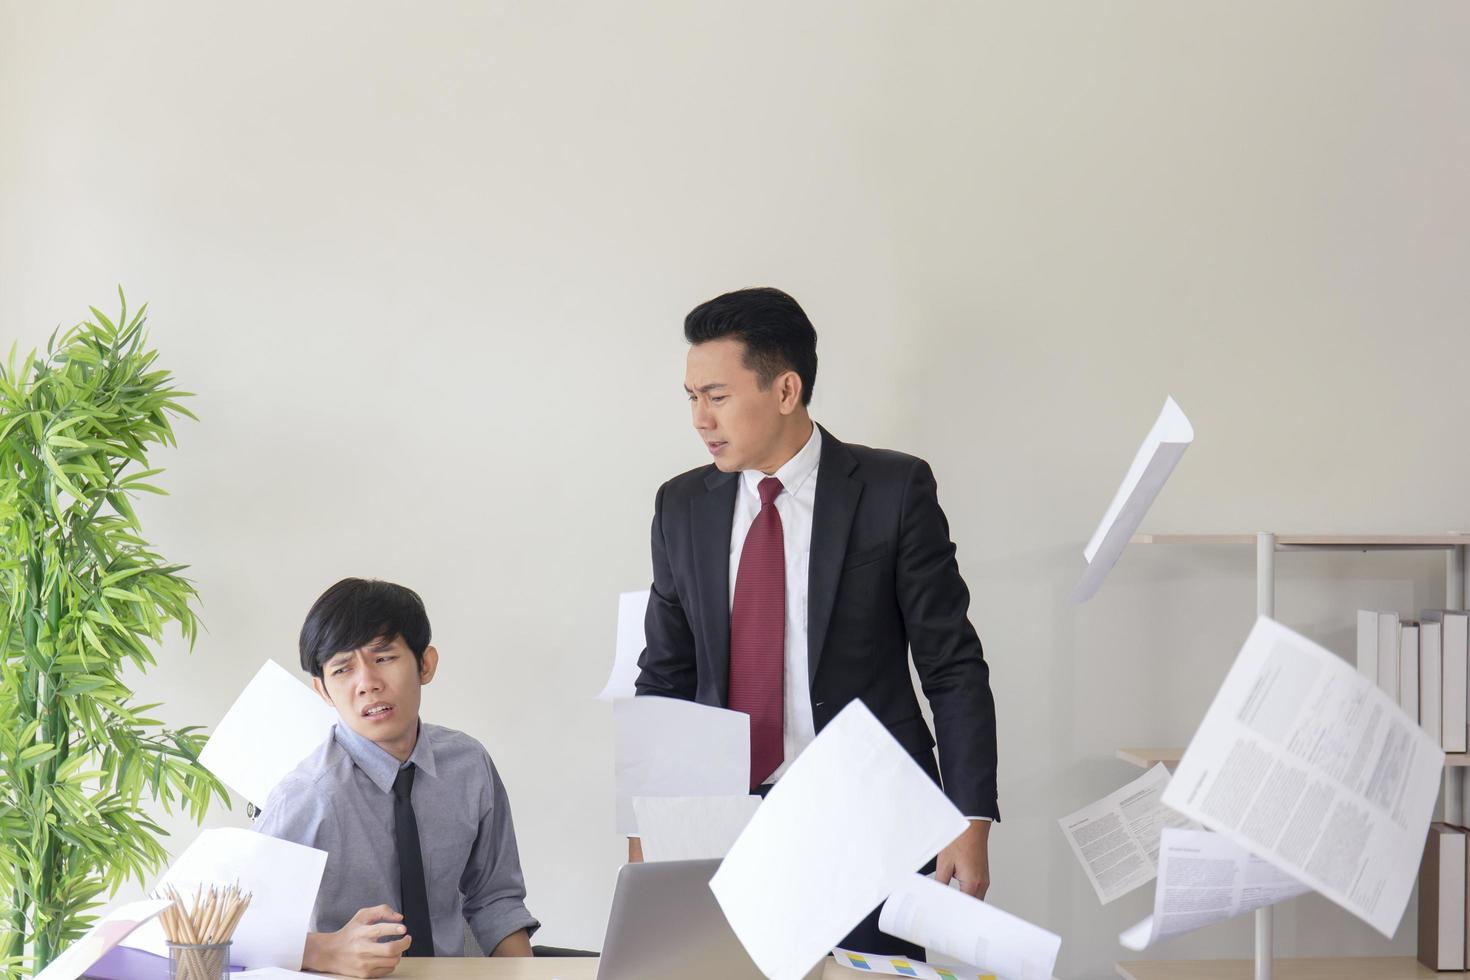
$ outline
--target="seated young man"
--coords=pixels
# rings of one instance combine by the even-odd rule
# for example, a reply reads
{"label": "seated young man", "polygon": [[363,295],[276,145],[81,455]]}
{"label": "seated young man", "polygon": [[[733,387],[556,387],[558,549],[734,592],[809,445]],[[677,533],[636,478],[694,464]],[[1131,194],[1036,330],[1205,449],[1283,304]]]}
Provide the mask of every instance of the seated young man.
{"label": "seated young man", "polygon": [[392,972],[401,956],[462,956],[465,921],[481,947],[497,956],[531,956],[529,935],[540,926],[525,906],[525,891],[507,793],[485,748],[468,734],[420,722],[421,687],[432,680],[439,662],[423,603],[415,592],[391,583],[350,578],[333,585],[312,605],[300,634],[300,659],[319,695],[335,708],[340,718],[329,737],[273,790],[255,829],[329,853],[316,907],[315,930],[307,936],[303,967],[315,971],[376,978]]}

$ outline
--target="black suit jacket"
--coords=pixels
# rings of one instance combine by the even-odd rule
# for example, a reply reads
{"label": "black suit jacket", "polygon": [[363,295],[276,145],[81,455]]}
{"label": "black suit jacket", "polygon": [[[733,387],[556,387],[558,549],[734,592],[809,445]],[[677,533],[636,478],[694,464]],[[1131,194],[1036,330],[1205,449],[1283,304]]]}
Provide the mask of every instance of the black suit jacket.
{"label": "black suit jacket", "polygon": [[[995,708],[981,645],[967,617],[969,593],[958,569],[932,471],[925,461],[906,454],[841,443],[824,429],[813,516],[808,603],[808,663],[815,728],[818,732],[849,702],[858,697],[941,786],[964,815],[997,817]],[[658,490],[651,536],[654,579],[645,620],[646,647],[641,656],[637,693],[681,698],[719,707],[727,707],[730,638],[729,557],[738,476],[707,465],[671,479]],[[933,752],[935,741],[923,719],[908,671],[909,649],[934,716],[939,752],[937,773]]]}

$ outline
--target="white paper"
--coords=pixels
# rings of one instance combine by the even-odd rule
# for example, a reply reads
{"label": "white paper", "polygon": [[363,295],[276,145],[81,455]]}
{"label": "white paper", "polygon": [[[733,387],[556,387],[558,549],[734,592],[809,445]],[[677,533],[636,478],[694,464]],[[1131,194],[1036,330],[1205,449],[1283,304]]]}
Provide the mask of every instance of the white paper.
{"label": "white paper", "polygon": [[1166,401],[1158,417],[1137,453],[1114,498],[1084,551],[1088,566],[1072,593],[1072,602],[1081,604],[1094,595],[1140,525],[1148,510],[1194,437],[1192,425],[1171,396]]}
{"label": "white paper", "polygon": [[1376,686],[1339,657],[1264,616],[1255,625],[1164,792],[1163,802],[1235,842],[1357,915],[1387,937],[1393,936],[1413,888],[1441,778],[1445,753]]}
{"label": "white paper", "polygon": [[596,698],[605,701],[634,697],[636,683],[639,673],[638,660],[645,646],[644,621],[650,593],[645,591],[621,593],[619,599],[614,663],[606,685]]}
{"label": "white paper", "polygon": [[110,950],[121,943],[128,935],[172,905],[172,900],[142,900],[121,905],[104,913],[86,934],[54,959],[44,970],[34,976],[34,980],[74,980],[94,965]]}
{"label": "white paper", "polygon": [[632,800],[636,797],[745,795],[750,789],[749,715],[674,698],[636,697],[613,702],[616,811],[616,833],[627,836],[638,834]]}
{"label": "white paper", "polygon": [[1282,871],[1221,836],[1210,831],[1170,828],[1163,831],[1153,915],[1120,934],[1120,944],[1139,952],[1163,938],[1197,929],[1306,893],[1310,889]]}
{"label": "white paper", "polygon": [[1163,805],[1161,796],[1170,779],[1168,768],[1161,763],[1108,796],[1059,820],[1062,831],[1101,902],[1105,905],[1154,879],[1157,869],[1160,834],[1164,827],[1196,826],[1192,821]]}
{"label": "white paper", "polygon": [[932,964],[904,958],[837,948],[833,950],[833,960],[841,967],[874,974],[920,978],[924,980],[1005,980],[994,973],[978,970],[971,966],[936,963]]}
{"label": "white paper", "polygon": [[879,917],[879,930],[925,948],[929,956],[943,961],[952,960],[972,968],[987,970],[1006,980],[1050,980],[1062,940],[1057,935],[954,888],[943,885],[922,874],[910,874],[885,902]]}
{"label": "white paper", "polygon": [[697,797],[634,797],[633,804],[644,861],[723,859],[753,817],[761,802],[761,797],[750,795]]}
{"label": "white paper", "polygon": [[[276,967],[293,970],[301,968],[305,942],[328,853],[241,828],[205,829],[158,881],[159,889],[173,884],[181,894],[193,895],[196,886],[239,884],[241,891],[251,893],[251,903],[238,924],[232,940],[231,964],[249,968]],[[139,929],[122,944],[162,956],[168,955],[162,928],[155,920]]]}
{"label": "white paper", "polygon": [[919,867],[968,828],[967,821],[861,702],[853,700],[829,723],[776,784],[709,883],[730,924],[756,965],[772,980],[796,980],[824,958],[851,929]]}
{"label": "white paper", "polygon": [[240,971],[232,975],[231,980],[320,980],[322,974],[301,972],[272,967]]}
{"label": "white paper", "polygon": [[338,715],[309,687],[272,660],[267,660],[216,727],[198,760],[228,786],[258,807],[263,807],[274,787],[327,738]]}

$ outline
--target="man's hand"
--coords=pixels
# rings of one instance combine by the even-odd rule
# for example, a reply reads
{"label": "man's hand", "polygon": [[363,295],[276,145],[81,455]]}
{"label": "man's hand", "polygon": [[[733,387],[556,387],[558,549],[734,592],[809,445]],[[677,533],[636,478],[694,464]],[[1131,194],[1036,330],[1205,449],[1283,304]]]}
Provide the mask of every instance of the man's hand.
{"label": "man's hand", "polygon": [[[308,933],[303,960],[304,968],[312,971],[365,978],[378,978],[391,974],[412,941],[401,921],[403,916],[386,904],[359,910],[348,923],[334,933]],[[379,942],[381,937],[394,937],[392,942]]]}
{"label": "man's hand", "polygon": [[639,863],[643,862],[643,853],[641,845],[641,837],[628,837],[628,863]]}
{"label": "man's hand", "polygon": [[990,821],[975,819],[969,821],[970,827],[940,852],[937,859],[936,881],[947,886],[952,878],[957,882],[961,890],[977,898],[984,899],[990,883],[988,859],[988,838],[991,825]]}

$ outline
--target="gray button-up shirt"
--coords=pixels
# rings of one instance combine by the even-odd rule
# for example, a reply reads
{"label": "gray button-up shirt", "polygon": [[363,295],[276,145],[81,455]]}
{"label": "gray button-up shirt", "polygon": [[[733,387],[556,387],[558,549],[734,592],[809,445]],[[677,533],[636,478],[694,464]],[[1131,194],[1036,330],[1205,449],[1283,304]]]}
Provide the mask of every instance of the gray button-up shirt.
{"label": "gray button-up shirt", "polygon": [[[512,932],[540,927],[525,906],[525,889],[507,794],[487,751],[473,738],[457,731],[421,722],[417,745],[408,762],[418,767],[411,796],[420,838],[436,956],[463,956],[463,921],[468,923],[479,945],[487,954]],[[313,931],[336,932],[360,909],[384,903],[402,912],[394,828],[392,787],[401,765],[389,752],[338,723],[332,735],[273,790],[255,827],[259,832],[326,851],[328,856],[315,910]]]}

